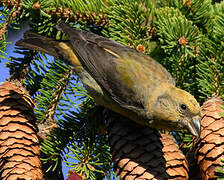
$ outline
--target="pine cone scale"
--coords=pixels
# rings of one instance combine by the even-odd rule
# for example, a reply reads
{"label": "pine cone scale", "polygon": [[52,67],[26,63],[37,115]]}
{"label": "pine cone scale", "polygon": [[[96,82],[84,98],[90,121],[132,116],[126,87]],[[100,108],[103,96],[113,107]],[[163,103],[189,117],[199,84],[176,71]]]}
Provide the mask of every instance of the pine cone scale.
{"label": "pine cone scale", "polygon": [[[121,180],[135,179],[136,180],[145,179],[150,180],[179,179],[181,180],[188,179],[188,165],[185,157],[179,149],[174,140],[170,135],[164,134],[160,135],[157,130],[152,129],[148,127],[141,126],[119,116],[114,116],[111,114],[108,121],[109,123],[108,127],[110,143],[112,150],[113,161],[115,165],[115,169]],[[122,133],[116,133],[120,130]]]}
{"label": "pine cone scale", "polygon": [[202,111],[204,115],[201,121],[201,123],[202,129],[200,138],[198,142],[196,142],[195,147],[195,156],[197,159],[197,163],[199,164],[202,177],[203,180],[206,180],[210,178],[216,178],[216,171],[218,167],[222,164],[221,159],[224,159],[224,122],[223,118],[220,113],[224,113],[224,110],[219,106],[224,104],[222,100],[218,98],[211,98],[203,104],[202,109]]}
{"label": "pine cone scale", "polygon": [[1,179],[3,180],[10,179],[31,179],[42,180],[42,175],[41,166],[39,157],[40,153],[39,148],[39,141],[36,132],[37,132],[37,128],[35,124],[35,118],[33,110],[34,105],[32,101],[26,93],[19,88],[13,84],[9,82],[4,82],[0,87],[0,146],[1,144],[0,151]]}

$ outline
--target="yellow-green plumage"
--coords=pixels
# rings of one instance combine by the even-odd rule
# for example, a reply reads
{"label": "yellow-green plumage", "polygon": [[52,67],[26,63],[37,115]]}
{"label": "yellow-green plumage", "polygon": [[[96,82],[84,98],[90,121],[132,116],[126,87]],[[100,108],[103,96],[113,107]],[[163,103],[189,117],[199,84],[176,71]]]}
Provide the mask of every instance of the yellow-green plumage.
{"label": "yellow-green plumage", "polygon": [[20,40],[16,45],[31,49],[40,50],[60,58],[74,67],[77,74],[85,86],[89,93],[95,100],[99,104],[111,109],[141,124],[159,129],[179,130],[183,129],[187,129],[193,134],[198,136],[200,132],[200,107],[194,97],[185,91],[175,87],[175,83],[168,71],[157,62],[150,57],[144,54],[118,43],[92,33],[79,31],[62,22],[56,27],[70,37],[68,42],[61,42],[37,35],[29,32],[25,34],[24,39]]}

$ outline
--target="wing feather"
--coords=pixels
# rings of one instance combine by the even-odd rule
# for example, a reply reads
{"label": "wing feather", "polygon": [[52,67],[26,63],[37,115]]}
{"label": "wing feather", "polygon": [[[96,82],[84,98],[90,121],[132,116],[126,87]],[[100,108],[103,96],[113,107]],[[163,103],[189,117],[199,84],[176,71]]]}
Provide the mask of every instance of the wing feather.
{"label": "wing feather", "polygon": [[[152,91],[153,86],[158,86],[161,81],[165,81],[174,85],[174,81],[170,74],[161,65],[151,58],[135,50],[116,42],[100,36],[90,32],[82,31],[72,28],[68,25],[62,22],[56,27],[61,31],[68,35],[70,41],[76,54],[85,68],[91,75],[110,96],[117,102],[122,106],[131,106],[139,108],[144,108],[143,96],[151,91]],[[157,70],[158,77],[154,74]]]}

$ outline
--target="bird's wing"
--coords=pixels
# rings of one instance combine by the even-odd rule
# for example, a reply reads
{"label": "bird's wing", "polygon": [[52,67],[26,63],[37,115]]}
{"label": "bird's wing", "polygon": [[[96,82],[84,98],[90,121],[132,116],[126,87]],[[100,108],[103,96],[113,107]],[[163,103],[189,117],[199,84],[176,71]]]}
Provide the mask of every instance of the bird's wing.
{"label": "bird's wing", "polygon": [[144,95],[144,94],[148,92],[147,88],[151,88],[158,85],[163,81],[174,84],[174,81],[170,74],[161,65],[151,58],[135,50],[116,42],[89,32],[77,30],[62,22],[56,27],[63,32],[68,35],[70,41],[76,54],[79,58],[84,67],[106,92],[108,92],[111,97],[122,106],[132,106],[136,107],[143,108],[143,103],[141,99]]}

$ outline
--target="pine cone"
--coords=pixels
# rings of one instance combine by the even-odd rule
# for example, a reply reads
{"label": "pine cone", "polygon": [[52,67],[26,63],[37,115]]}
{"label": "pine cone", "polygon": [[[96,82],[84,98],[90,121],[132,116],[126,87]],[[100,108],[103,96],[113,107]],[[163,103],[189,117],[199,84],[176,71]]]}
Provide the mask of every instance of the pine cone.
{"label": "pine cone", "polygon": [[0,152],[0,163],[1,167],[0,172],[0,180],[21,179],[29,179],[42,180],[42,174],[40,161],[39,156],[39,141],[37,135],[37,129],[35,123],[35,117],[33,111],[33,103],[31,99],[22,91],[16,86],[9,82],[4,82],[0,87]]}
{"label": "pine cone", "polygon": [[224,105],[223,101],[221,99],[215,98],[211,98],[203,104],[202,109],[203,117],[201,123],[201,131],[200,140],[196,143],[195,147],[196,151],[195,152],[195,156],[197,159],[198,164],[200,165],[200,169],[202,177],[203,180],[206,180],[210,178],[216,178],[216,169],[223,163],[220,161],[224,159],[224,122],[223,118],[220,114],[220,112],[224,113],[224,109],[221,108],[220,105]]}
{"label": "pine cone", "polygon": [[86,178],[82,175],[78,173],[70,171],[69,172],[68,171],[69,175],[67,179],[65,180],[86,180]]}
{"label": "pine cone", "polygon": [[178,146],[173,136],[166,134],[161,134],[162,137],[161,140],[163,144],[163,148],[162,150],[164,154],[164,157],[166,161],[166,171],[169,176],[169,179],[178,180],[184,180],[188,179],[188,164],[186,159],[182,151],[180,151]]}
{"label": "pine cone", "polygon": [[109,138],[112,151],[113,160],[117,174],[120,175],[120,179],[126,180],[139,179],[155,180],[158,179],[188,179],[188,175],[187,173],[188,169],[186,161],[184,155],[179,151],[178,147],[174,141],[172,137],[166,134],[162,134],[162,138],[157,130],[148,127],[144,127],[133,122],[110,111],[106,118],[108,121],[108,126]]}

